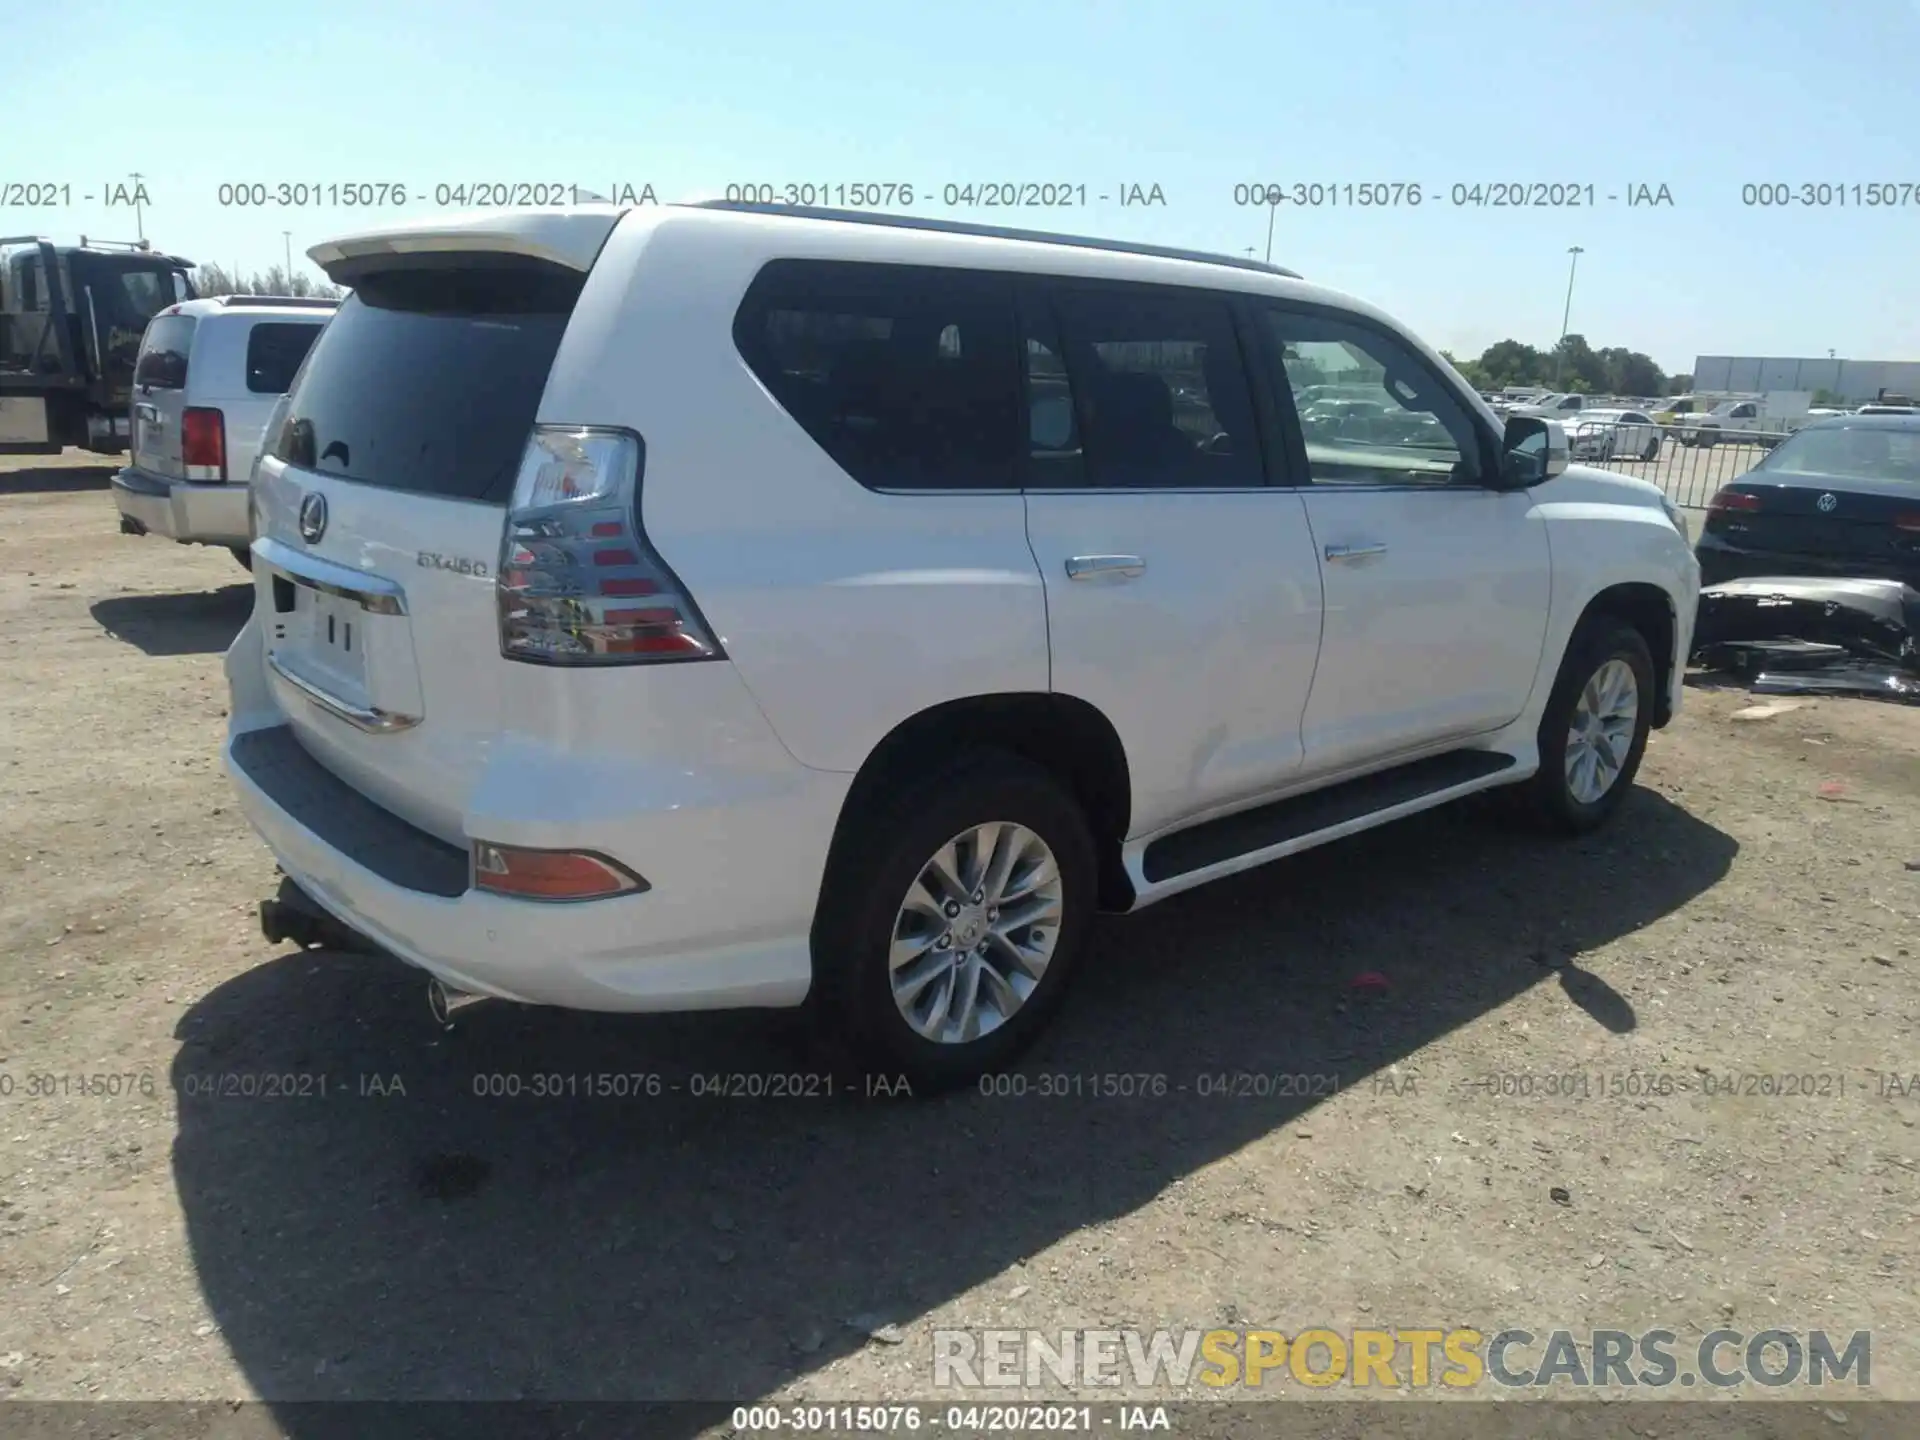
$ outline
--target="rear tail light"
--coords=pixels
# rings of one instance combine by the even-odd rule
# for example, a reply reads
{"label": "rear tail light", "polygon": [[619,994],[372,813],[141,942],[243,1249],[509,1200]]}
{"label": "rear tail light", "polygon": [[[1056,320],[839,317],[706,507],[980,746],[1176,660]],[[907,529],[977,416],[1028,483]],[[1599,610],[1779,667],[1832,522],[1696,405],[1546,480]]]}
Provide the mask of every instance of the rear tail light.
{"label": "rear tail light", "polygon": [[227,478],[224,436],[224,417],[221,410],[195,407],[184,410],[181,421],[182,457],[186,479],[193,481],[223,481]]}
{"label": "rear tail light", "polygon": [[512,897],[541,900],[586,900],[647,891],[648,883],[619,863],[592,852],[529,849],[476,841],[473,847],[475,885],[480,889]]}
{"label": "rear tail light", "polygon": [[521,464],[505,526],[497,585],[500,644],[505,658],[555,665],[607,665],[723,658],[721,647],[674,573],[649,545],[639,523],[637,508],[644,451],[639,438],[625,431],[540,425],[531,435]]}
{"label": "rear tail light", "polygon": [[1756,512],[1761,509],[1761,500],[1758,495],[1723,488],[1711,498],[1707,507],[1709,513],[1722,512],[1736,512],[1745,513]]}

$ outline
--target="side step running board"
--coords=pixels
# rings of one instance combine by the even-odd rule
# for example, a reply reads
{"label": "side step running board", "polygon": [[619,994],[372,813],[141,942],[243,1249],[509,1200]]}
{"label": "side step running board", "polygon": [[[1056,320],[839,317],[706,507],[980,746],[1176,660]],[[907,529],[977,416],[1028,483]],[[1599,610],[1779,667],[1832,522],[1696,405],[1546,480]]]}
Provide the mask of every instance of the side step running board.
{"label": "side step running board", "polygon": [[1202,823],[1150,843],[1142,854],[1142,873],[1147,881],[1156,884],[1473,782],[1515,767],[1512,756],[1479,750],[1451,751]]}

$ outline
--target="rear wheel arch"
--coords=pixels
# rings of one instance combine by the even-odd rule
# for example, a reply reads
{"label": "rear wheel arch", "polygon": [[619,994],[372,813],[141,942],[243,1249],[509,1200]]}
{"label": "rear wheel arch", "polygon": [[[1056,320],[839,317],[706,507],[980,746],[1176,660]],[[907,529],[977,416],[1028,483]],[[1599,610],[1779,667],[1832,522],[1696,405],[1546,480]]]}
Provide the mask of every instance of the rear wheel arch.
{"label": "rear wheel arch", "polygon": [[1135,894],[1121,861],[1121,847],[1131,816],[1130,773],[1123,744],[1108,717],[1090,703],[1072,696],[1037,692],[1016,692],[970,697],[933,706],[900,722],[868,753],[843,801],[827,863],[830,874],[864,816],[878,798],[908,779],[924,779],[929,766],[944,767],[969,751],[996,750],[1016,755],[1053,774],[1081,806],[1097,847],[1099,904],[1105,910],[1130,908]]}
{"label": "rear wheel arch", "polygon": [[1569,636],[1569,650],[1598,623],[1613,619],[1630,625],[1640,632],[1652,657],[1656,689],[1653,728],[1664,728],[1674,713],[1672,678],[1678,625],[1673,599],[1664,588],[1649,582],[1629,582],[1606,587],[1590,599]]}

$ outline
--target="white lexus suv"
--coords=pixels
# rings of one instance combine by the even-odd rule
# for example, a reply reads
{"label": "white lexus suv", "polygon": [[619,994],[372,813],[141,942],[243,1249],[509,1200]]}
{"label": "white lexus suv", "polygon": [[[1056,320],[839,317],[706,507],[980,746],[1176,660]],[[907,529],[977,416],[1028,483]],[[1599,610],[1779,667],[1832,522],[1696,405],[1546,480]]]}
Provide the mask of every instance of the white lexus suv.
{"label": "white lexus suv", "polygon": [[872,1066],[934,1087],[1005,1063],[1058,1007],[1094,910],[1126,911],[1329,840],[1495,786],[1561,831],[1599,825],[1629,790],[1647,738],[1679,705],[1699,573],[1676,516],[1652,484],[1569,464],[1560,427],[1536,416],[1501,422],[1436,353],[1376,309],[1267,265],[1184,252],[908,218],[717,204],[487,213],[353,234],[309,253],[351,291],[273,418],[252,488],[256,609],[226,658],[233,700],[226,768],[294,897],[262,908],[270,937],[351,934],[423,970],[439,1013],[478,997],[615,1012],[807,1005]]}

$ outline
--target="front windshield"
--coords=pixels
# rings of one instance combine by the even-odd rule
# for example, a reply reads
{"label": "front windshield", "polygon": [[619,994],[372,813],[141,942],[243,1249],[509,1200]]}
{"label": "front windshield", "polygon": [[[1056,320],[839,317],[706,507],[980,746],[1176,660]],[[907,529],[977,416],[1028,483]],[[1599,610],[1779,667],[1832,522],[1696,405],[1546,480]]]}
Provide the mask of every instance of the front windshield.
{"label": "front windshield", "polygon": [[1920,429],[1841,426],[1832,429],[1818,428],[1800,431],[1764,458],[1754,469],[1777,472],[1784,476],[1802,474],[1834,479],[1868,479],[1908,483],[1920,488]]}

